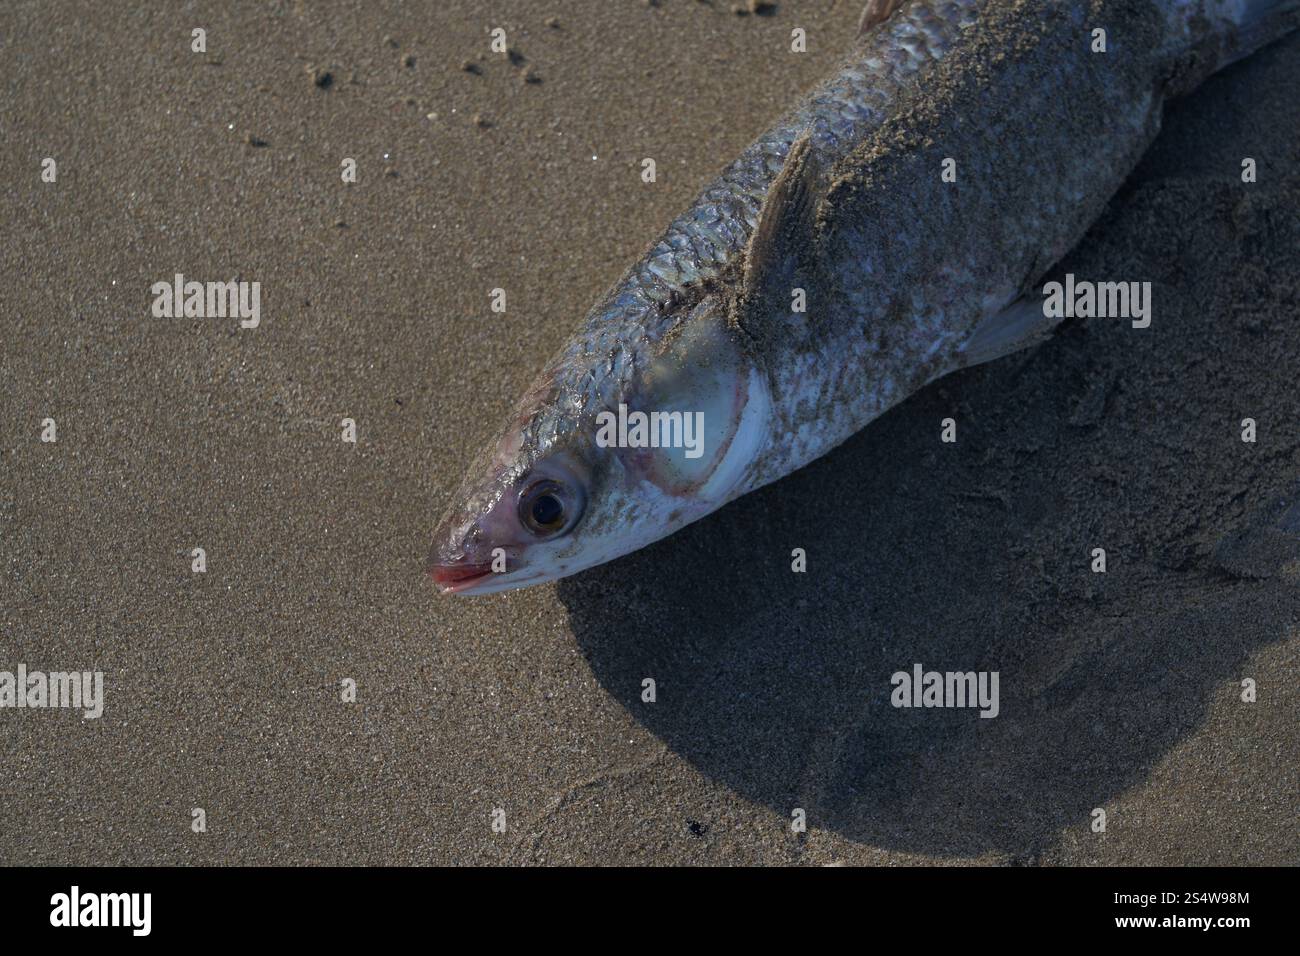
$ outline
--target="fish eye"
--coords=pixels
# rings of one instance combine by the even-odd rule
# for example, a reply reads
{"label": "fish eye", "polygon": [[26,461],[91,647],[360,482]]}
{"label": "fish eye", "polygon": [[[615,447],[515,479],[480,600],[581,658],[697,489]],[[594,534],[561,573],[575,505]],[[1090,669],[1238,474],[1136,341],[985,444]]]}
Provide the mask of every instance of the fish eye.
{"label": "fish eye", "polygon": [[576,521],[579,509],[566,489],[557,482],[547,479],[543,479],[528,485],[519,497],[518,509],[521,522],[529,531],[538,536],[554,536],[570,529]]}

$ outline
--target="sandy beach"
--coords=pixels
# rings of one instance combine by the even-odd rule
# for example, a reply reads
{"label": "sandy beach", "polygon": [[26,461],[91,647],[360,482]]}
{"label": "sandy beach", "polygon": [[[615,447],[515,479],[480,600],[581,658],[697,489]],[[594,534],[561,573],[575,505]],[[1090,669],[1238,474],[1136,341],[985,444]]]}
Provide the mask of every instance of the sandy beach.
{"label": "sandy beach", "polygon": [[[1160,139],[1087,237],[1050,275],[1151,281],[1155,321],[1139,333],[1112,319],[1068,320],[1046,345],[937,381],[821,460],[644,550],[555,584],[480,598],[439,597],[423,569],[430,534],[471,457],[596,300],[724,165],[836,65],[853,43],[859,0],[785,0],[765,15],[739,15],[728,0],[499,0],[146,4],[15,0],[0,7],[0,316],[0,670],[102,671],[104,713],[0,708],[0,864],[1044,864],[1300,864],[1300,34],[1226,70],[1168,110]],[[892,708],[890,675],[915,665],[1000,673],[1000,715]],[[155,317],[151,286],[174,277],[260,282],[260,319]],[[950,415],[962,430],[955,446],[934,439]],[[505,29],[513,55],[490,53],[492,28]],[[808,550],[809,574],[790,574],[791,549]],[[788,52],[793,27],[807,30],[808,53]],[[1258,182],[1241,183],[1242,158],[1256,159]],[[656,159],[657,182],[641,181],[642,158]],[[1089,568],[1096,547],[1107,550],[1106,574]],[[494,288],[507,290],[507,312],[491,311]]]}

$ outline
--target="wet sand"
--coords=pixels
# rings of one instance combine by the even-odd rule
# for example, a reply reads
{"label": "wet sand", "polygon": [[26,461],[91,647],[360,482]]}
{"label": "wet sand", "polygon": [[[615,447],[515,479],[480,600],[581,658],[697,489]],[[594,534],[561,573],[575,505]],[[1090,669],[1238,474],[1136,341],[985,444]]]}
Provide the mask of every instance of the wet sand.
{"label": "wet sand", "polygon": [[[1155,321],[1140,333],[1115,320],[1070,320],[1046,346],[939,381],[815,464],[648,549],[558,584],[479,599],[441,599],[422,573],[427,537],[469,458],[593,302],[720,168],[833,66],[852,41],[858,2],[781,3],[771,16],[738,16],[725,1],[447,3],[188,4],[184,13],[125,13],[94,2],[12,3],[0,10],[3,346],[0,350],[0,669],[103,670],[107,701],[98,721],[60,710],[0,710],[0,863],[1300,864],[1300,173],[1300,36],[1232,68],[1171,109],[1159,142],[1081,245],[1051,275],[1152,281]],[[914,665],[1000,672],[1001,714],[890,708],[890,674]],[[154,318],[150,286],[174,276],[261,282],[261,321]],[[491,27],[505,27],[514,57],[489,54]],[[957,445],[935,441],[941,418],[959,420]],[[787,53],[792,27],[808,30],[809,53]],[[809,573],[789,573],[793,547],[808,549]],[[1241,157],[1258,160],[1259,182],[1240,183]],[[1107,573],[1089,571],[1092,548],[1107,549]],[[658,161],[658,183],[640,181],[644,156]],[[207,53],[190,52],[192,28],[207,30]],[[57,182],[40,181],[42,158],[57,159]],[[207,572],[191,573],[193,547],[206,549]],[[1245,417],[1257,420],[1258,442],[1239,440]],[[357,159],[357,183],[341,182],[343,159]],[[356,420],[356,445],[341,441],[341,419]],[[790,832],[793,809],[807,811],[807,833]],[[489,309],[496,287],[507,289],[507,313]],[[57,422],[57,443],[40,441],[43,419]],[[357,681],[357,703],[339,700],[346,678]],[[1243,679],[1256,681],[1257,702],[1240,701]]]}

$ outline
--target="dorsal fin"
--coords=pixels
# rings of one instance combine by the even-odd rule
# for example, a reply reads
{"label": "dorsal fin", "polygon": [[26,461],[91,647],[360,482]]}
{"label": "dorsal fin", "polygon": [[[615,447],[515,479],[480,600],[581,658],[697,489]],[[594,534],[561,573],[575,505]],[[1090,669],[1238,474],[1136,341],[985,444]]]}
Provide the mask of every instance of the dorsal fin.
{"label": "dorsal fin", "polygon": [[876,26],[888,19],[904,4],[905,0],[868,0],[860,18],[857,35],[859,39]]}
{"label": "dorsal fin", "polygon": [[793,273],[795,261],[805,252],[812,237],[817,201],[815,190],[817,171],[811,148],[811,133],[806,131],[792,143],[782,168],[767,191],[754,232],[750,237],[744,256],[742,285],[744,298],[751,301],[763,300],[774,277]]}

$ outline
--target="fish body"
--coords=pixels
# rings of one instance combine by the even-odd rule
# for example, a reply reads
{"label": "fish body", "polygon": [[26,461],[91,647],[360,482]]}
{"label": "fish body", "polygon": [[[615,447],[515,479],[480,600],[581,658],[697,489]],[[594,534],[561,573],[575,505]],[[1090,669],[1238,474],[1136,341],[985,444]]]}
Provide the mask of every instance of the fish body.
{"label": "fish body", "polygon": [[[635,550],[826,453],[898,402],[943,374],[1027,347],[1051,330],[1040,303],[1026,297],[1040,276],[1080,239],[1156,136],[1165,98],[1186,92],[1216,69],[1298,26],[1297,0],[915,0],[871,0],[857,46],[839,71],[740,155],[605,296],[520,402],[498,438],[476,461],[435,536],[430,572],[446,592],[482,593],[551,580]],[[630,410],[658,414],[651,436],[664,442],[608,443],[610,416]],[[703,420],[703,453],[691,457],[672,445],[674,414]]]}

